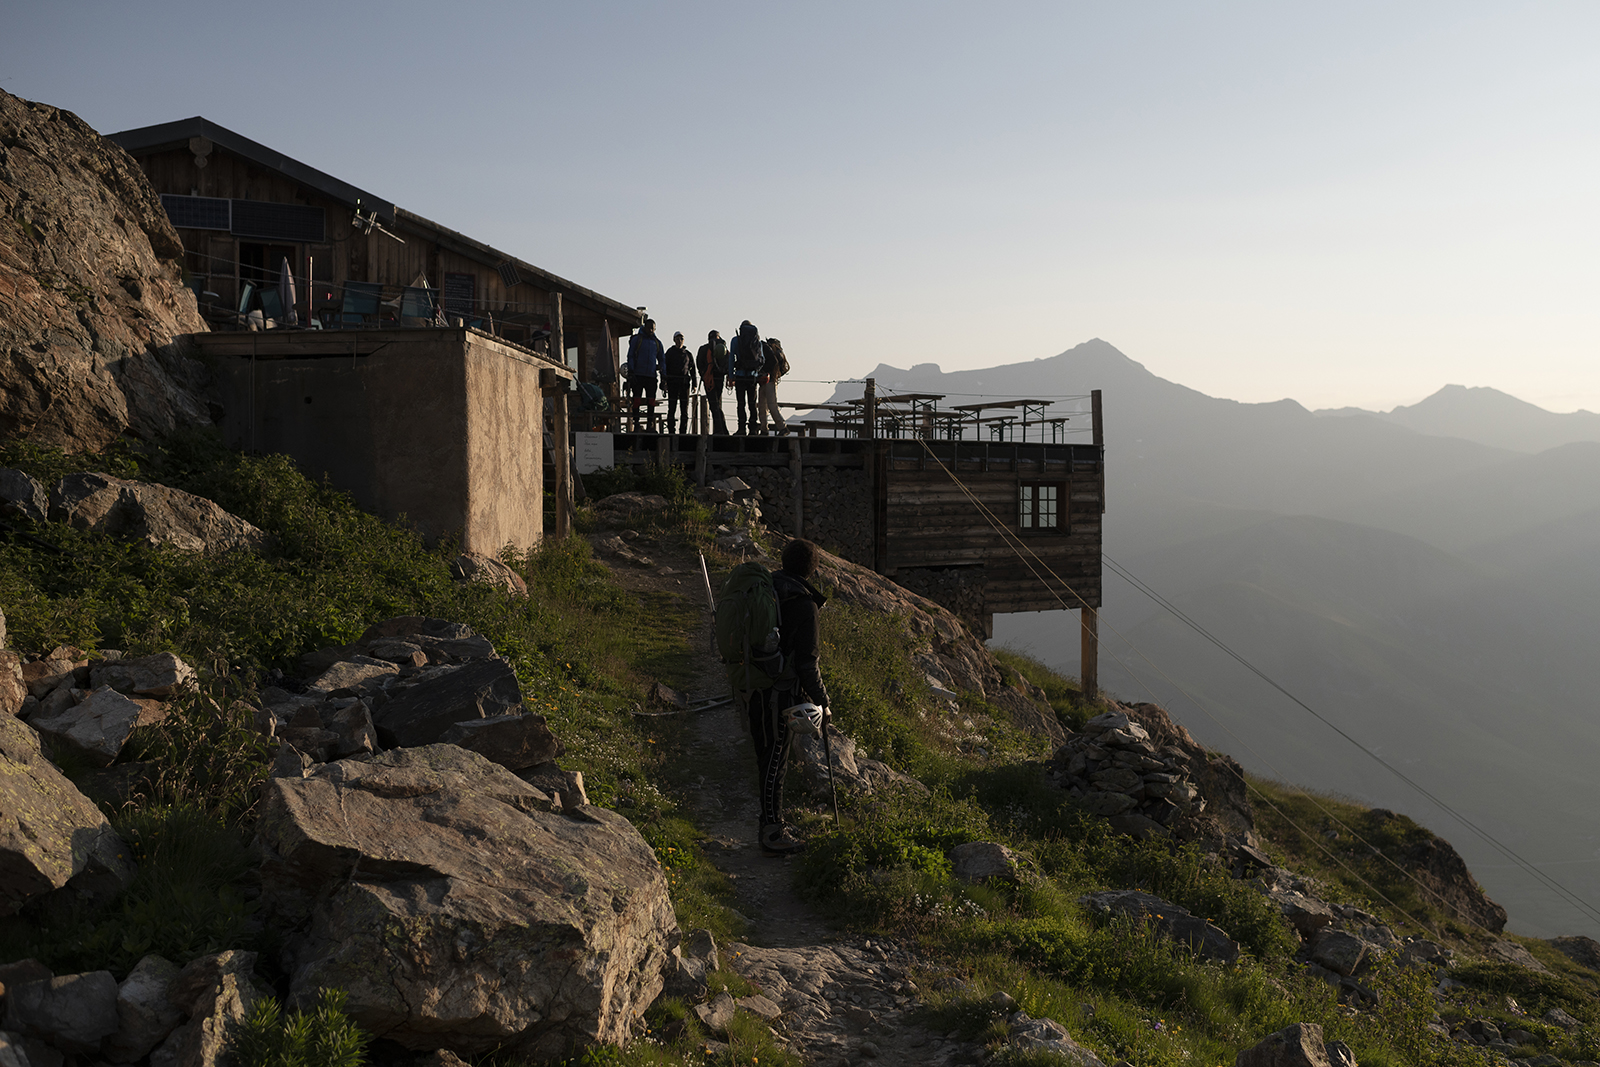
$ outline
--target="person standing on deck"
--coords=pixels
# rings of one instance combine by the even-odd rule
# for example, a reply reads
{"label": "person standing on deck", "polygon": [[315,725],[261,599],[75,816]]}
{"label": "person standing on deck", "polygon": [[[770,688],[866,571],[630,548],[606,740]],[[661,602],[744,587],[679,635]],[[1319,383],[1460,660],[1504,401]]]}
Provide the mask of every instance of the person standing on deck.
{"label": "person standing on deck", "polygon": [[667,397],[665,432],[672,433],[675,424],[674,419],[677,411],[677,433],[688,433],[690,393],[696,381],[696,374],[693,355],[683,344],[684,336],[681,331],[673,335],[674,345],[663,354],[662,381]]}
{"label": "person standing on deck", "polygon": [[705,391],[712,418],[712,434],[727,436],[727,428],[722,409],[721,393],[725,387],[732,388],[729,376],[729,360],[727,346],[716,329],[708,332],[708,343],[699,348],[697,355],[697,366]]}
{"label": "person standing on deck", "polygon": [[735,394],[739,435],[756,432],[759,382],[766,358],[759,331],[746,319],[741,324],[729,350],[730,365]]}
{"label": "person standing on deck", "polygon": [[777,383],[790,369],[780,341],[773,338],[767,338],[764,343],[766,362],[759,380],[757,422],[759,431],[765,434],[769,415],[774,432],[780,435],[787,434],[787,426],[779,410],[776,389]]}
{"label": "person standing on deck", "polygon": [[656,415],[654,407],[663,351],[661,343],[655,332],[654,319],[646,319],[641,329],[630,339],[627,357],[628,375],[627,388],[631,403],[630,426],[637,425],[639,406],[645,406],[648,413],[648,431],[656,431]]}

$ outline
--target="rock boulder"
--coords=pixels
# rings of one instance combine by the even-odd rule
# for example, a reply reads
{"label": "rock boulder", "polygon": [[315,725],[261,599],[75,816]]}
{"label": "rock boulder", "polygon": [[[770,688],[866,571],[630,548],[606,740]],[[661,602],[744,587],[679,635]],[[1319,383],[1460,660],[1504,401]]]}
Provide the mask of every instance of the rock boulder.
{"label": "rock boulder", "polygon": [[459,722],[488,718],[521,711],[522,695],[515,673],[509,664],[499,659],[469,661],[459,666],[439,669],[400,692],[377,709],[373,717],[379,740],[387,747],[412,747],[433,744],[452,726]]}
{"label": "rock boulder", "polygon": [[1231,964],[1238,956],[1241,948],[1219,928],[1179,906],[1149,894],[1134,890],[1110,890],[1083,896],[1079,901],[1098,913],[1132,917],[1152,922],[1162,936],[1185,943],[1200,955]]}
{"label": "rock boulder", "polygon": [[58,1049],[70,1053],[92,1053],[98,1051],[102,1040],[116,1033],[119,1025],[117,1006],[118,985],[109,970],[61,976],[25,983],[7,989],[5,1000],[5,1029],[39,1038]]}
{"label": "rock boulder", "polygon": [[1237,1054],[1235,1067],[1331,1067],[1320,1025],[1312,1023],[1298,1023],[1267,1036],[1256,1045]]}
{"label": "rock boulder", "polygon": [[112,763],[135,728],[153,719],[140,703],[105,686],[90,694],[81,703],[34,714],[29,724],[59,752],[65,750],[77,753],[96,766],[105,767]]}
{"label": "rock boulder", "polygon": [[138,539],[150,544],[167,544],[188,551],[206,553],[260,549],[266,540],[262,531],[207,499],[162,485],[121,479],[100,473],[82,473],[64,477],[51,492],[50,518],[83,530]]}
{"label": "rock boulder", "polygon": [[469,1055],[500,1047],[535,1058],[555,1057],[592,1043],[619,1043],[659,991],[675,920],[662,871],[651,849],[624,818],[589,806],[568,815],[550,812],[550,798],[484,757],[449,744],[388,751],[366,762],[342,761],[316,769],[307,776],[271,779],[258,825],[259,843],[269,857],[263,867],[264,901],[280,922],[305,923],[290,942],[291,1000],[307,1005],[321,986],[346,989],[350,1016],[374,1034],[420,1050],[444,1047]]}
{"label": "rock boulder", "polygon": [[193,683],[196,676],[193,668],[175,654],[166,652],[142,657],[104,661],[91,667],[90,684],[95,689],[107,686],[121,693],[164,699],[174,696],[184,687]]}
{"label": "rock boulder", "polygon": [[[0,472],[0,517],[12,515],[41,523],[47,516],[48,498],[44,487],[23,471],[4,467]],[[3,635],[0,635],[0,647],[3,647]]]}
{"label": "rock boulder", "polygon": [[134,870],[126,847],[97,808],[43,756],[36,733],[12,716],[0,716],[0,915],[15,913],[29,899],[64,887],[75,878],[92,895],[103,895],[102,886],[119,887],[130,881]]}

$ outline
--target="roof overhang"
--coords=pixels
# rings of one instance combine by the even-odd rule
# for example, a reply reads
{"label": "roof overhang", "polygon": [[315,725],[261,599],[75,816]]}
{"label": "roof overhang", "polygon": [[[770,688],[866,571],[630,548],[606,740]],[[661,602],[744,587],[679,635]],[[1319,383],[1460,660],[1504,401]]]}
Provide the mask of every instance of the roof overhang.
{"label": "roof overhang", "polygon": [[137,157],[177,147],[186,147],[193,137],[203,137],[232,153],[259,165],[282,173],[310,189],[352,207],[359,202],[364,211],[376,211],[382,221],[393,223],[396,209],[394,204],[199,116],[110,134],[106,138]]}

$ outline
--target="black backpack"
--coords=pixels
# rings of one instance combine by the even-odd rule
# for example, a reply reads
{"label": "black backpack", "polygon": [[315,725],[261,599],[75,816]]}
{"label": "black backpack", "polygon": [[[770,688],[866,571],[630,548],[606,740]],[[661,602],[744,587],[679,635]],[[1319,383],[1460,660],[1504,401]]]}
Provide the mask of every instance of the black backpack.
{"label": "black backpack", "polygon": [[758,370],[762,364],[762,346],[758,329],[747,323],[740,327],[738,337],[738,350],[734,359],[734,368],[739,371],[752,372]]}
{"label": "black backpack", "polygon": [[769,361],[773,365],[768,368],[774,382],[779,380],[790,372],[790,365],[783,350],[781,341],[769,337],[765,343]]}

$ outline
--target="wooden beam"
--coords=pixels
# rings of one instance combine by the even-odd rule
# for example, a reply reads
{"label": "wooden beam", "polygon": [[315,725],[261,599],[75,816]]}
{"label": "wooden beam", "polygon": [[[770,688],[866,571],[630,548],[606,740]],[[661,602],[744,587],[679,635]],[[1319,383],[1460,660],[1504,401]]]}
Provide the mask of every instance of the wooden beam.
{"label": "wooden beam", "polygon": [[702,433],[697,438],[696,447],[695,476],[697,487],[704,488],[707,482],[709,465],[708,458],[709,434]]}
{"label": "wooden beam", "polygon": [[793,484],[794,536],[798,538],[804,538],[803,504],[804,498],[803,468],[800,439],[792,436],[789,440],[790,468]]}
{"label": "wooden beam", "polygon": [[[571,480],[573,467],[569,450],[569,393],[563,380],[552,398],[554,454],[552,460],[555,476],[555,538],[563,540],[571,534],[574,507]],[[564,361],[564,345],[562,299],[561,293],[552,293],[550,298],[551,318],[551,349],[560,361]]]}
{"label": "wooden beam", "polygon": [[1080,669],[1081,690],[1085,699],[1094,700],[1098,694],[1098,614],[1096,609],[1091,607],[1079,608],[1081,624],[1081,646]]}

